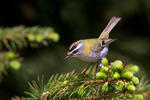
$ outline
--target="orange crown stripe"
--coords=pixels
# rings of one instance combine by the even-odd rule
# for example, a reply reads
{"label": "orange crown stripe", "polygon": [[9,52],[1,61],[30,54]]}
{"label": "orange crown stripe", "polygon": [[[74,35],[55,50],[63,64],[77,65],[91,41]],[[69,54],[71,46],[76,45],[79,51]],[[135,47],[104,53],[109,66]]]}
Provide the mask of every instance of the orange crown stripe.
{"label": "orange crown stripe", "polygon": [[71,45],[69,49],[72,49],[72,47],[80,43],[80,41],[77,41]]}

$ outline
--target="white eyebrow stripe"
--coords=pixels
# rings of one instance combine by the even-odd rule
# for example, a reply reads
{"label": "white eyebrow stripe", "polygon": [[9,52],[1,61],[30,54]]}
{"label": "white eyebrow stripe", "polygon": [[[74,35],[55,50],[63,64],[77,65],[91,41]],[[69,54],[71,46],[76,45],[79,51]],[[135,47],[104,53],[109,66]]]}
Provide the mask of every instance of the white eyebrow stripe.
{"label": "white eyebrow stripe", "polygon": [[71,51],[73,52],[80,48],[82,45],[83,44],[78,44],[76,48],[73,50]]}

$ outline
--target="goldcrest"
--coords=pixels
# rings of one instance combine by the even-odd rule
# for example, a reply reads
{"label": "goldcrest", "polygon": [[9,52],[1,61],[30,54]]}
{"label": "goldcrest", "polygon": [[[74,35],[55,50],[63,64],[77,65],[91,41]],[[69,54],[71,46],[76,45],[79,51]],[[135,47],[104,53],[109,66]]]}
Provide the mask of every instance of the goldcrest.
{"label": "goldcrest", "polygon": [[67,53],[66,59],[70,57],[74,57],[82,60],[88,62],[95,62],[100,61],[101,64],[101,60],[106,57],[106,56],[108,52],[108,48],[109,44],[116,40],[117,39],[111,39],[109,38],[109,34],[114,27],[120,20],[122,18],[118,17],[112,17],[106,27],[102,32],[98,38],[87,39],[79,40],[71,44]]}

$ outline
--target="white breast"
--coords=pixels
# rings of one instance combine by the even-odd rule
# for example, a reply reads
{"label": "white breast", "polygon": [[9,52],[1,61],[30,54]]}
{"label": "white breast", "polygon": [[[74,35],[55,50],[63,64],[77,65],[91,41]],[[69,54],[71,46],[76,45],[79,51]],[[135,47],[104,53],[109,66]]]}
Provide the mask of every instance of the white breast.
{"label": "white breast", "polygon": [[94,53],[96,52],[90,52],[88,56],[83,56],[85,55],[78,57],[78,58],[84,61],[89,62],[95,62],[103,58],[107,55],[108,49],[108,47],[103,48],[100,52]]}
{"label": "white breast", "polygon": [[100,52],[100,57],[105,57],[107,55],[108,51],[108,47],[103,48]]}

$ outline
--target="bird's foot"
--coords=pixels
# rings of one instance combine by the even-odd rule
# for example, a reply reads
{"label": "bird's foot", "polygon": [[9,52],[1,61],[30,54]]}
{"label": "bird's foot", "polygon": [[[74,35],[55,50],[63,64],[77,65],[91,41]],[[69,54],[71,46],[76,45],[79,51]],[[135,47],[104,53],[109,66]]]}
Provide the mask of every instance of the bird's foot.
{"label": "bird's foot", "polygon": [[102,69],[103,65],[100,61],[99,65]]}

